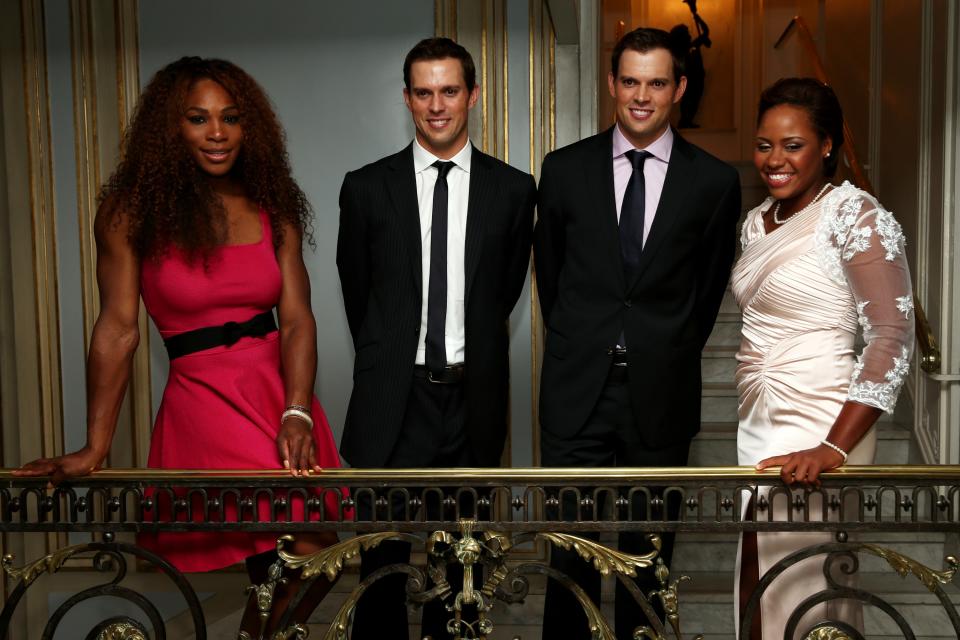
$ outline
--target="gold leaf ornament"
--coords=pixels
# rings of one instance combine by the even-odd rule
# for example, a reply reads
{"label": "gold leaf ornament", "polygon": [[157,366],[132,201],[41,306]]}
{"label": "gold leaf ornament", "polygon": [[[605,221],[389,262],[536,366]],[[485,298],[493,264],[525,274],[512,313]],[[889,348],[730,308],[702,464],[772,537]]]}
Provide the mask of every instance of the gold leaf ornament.
{"label": "gold leaf ornament", "polygon": [[293,536],[287,534],[277,539],[277,552],[287,568],[294,569],[302,569],[301,577],[305,580],[322,573],[331,581],[335,580],[343,568],[345,562],[358,555],[361,550],[368,550],[377,546],[385,540],[396,537],[396,532],[378,532],[354,537],[330,546],[313,553],[301,556],[289,552],[283,547],[294,540]]}
{"label": "gold leaf ornament", "polygon": [[660,539],[657,535],[649,537],[655,549],[647,554],[637,555],[629,554],[606,547],[592,540],[569,534],[550,532],[537,534],[537,537],[567,550],[573,550],[585,560],[592,563],[593,567],[603,576],[607,576],[614,572],[631,577],[636,577],[636,570],[650,567],[659,553],[660,545]]}

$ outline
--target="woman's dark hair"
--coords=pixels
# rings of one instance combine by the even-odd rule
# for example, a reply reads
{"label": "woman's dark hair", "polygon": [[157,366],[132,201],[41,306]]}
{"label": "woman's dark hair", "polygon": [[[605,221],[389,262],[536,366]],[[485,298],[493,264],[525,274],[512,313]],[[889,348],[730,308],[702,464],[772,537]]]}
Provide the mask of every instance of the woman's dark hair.
{"label": "woman's dark hair", "polygon": [[220,84],[234,100],[240,113],[243,136],[240,154],[230,172],[243,186],[249,198],[269,215],[275,246],[283,243],[283,224],[289,224],[302,231],[311,243],[309,202],[292,176],[285,145],[285,136],[267,95],[253,78],[237,66],[225,60],[184,57],[158,71],[141,94],[132,120],[125,132],[118,166],[99,193],[100,203],[109,203],[109,212],[129,218],[129,241],[140,257],[156,256],[172,246],[180,247],[191,259],[208,257],[211,251],[226,241],[226,223],[223,204],[210,185],[206,175],[189,152],[181,133],[181,121],[190,89],[199,80],[208,79]]}
{"label": "woman's dark hair", "polygon": [[844,141],[844,127],[842,110],[837,96],[829,86],[812,78],[784,78],[777,81],[761,93],[758,109],[758,125],[766,111],[778,105],[787,104],[803,108],[807,113],[821,141],[829,138],[833,144],[830,155],[824,159],[824,175],[829,178],[834,176],[838,167],[841,147]]}
{"label": "woman's dark hair", "polygon": [[455,59],[460,61],[467,90],[471,92],[476,85],[476,74],[474,62],[470,54],[463,46],[448,38],[440,37],[423,39],[409,51],[405,58],[403,68],[403,75],[405,86],[409,91],[411,87],[410,80],[410,71],[414,62],[429,60],[439,60],[447,58]]}

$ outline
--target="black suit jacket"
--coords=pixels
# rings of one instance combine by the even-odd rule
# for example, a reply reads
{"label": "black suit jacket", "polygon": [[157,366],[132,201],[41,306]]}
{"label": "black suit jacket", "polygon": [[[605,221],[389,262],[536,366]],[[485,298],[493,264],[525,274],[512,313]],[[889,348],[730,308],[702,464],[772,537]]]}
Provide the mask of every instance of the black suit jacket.
{"label": "black suit jacket", "polygon": [[[340,194],[340,225],[337,260],[348,322],[355,346],[354,384],[341,443],[341,454],[355,467],[383,467],[399,434],[411,384],[419,336],[423,287],[421,265],[421,239],[412,146],[346,175]],[[471,158],[465,250],[465,399],[470,442],[480,466],[498,466],[506,434],[509,368],[508,353],[508,318],[521,292],[529,264],[536,190],[532,177],[474,148]]]}
{"label": "black suit jacket", "polygon": [[634,413],[644,443],[658,449],[691,437],[700,429],[700,356],[715,320],[733,261],[741,198],[737,171],[676,135],[658,208],[641,256],[638,274],[628,283],[622,266],[613,179],[611,129],[549,154],[544,160],[540,184],[534,250],[538,290],[546,328],[546,340],[541,382],[540,411],[542,428],[560,437],[572,436],[585,424],[602,390],[612,360],[608,352],[623,330],[628,348],[629,389]]}

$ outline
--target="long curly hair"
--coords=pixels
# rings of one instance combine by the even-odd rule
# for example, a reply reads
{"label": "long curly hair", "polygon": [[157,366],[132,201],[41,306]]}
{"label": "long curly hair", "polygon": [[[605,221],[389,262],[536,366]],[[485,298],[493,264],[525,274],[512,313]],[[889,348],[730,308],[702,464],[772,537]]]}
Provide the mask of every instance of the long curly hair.
{"label": "long curly hair", "polygon": [[206,175],[190,154],[180,131],[186,98],[191,88],[200,79],[210,79],[221,85],[234,100],[240,113],[243,135],[242,147],[230,174],[244,187],[248,198],[269,214],[275,246],[282,245],[284,223],[290,224],[301,231],[312,246],[310,206],[305,195],[292,176],[282,128],[265,92],[253,78],[233,63],[224,60],[183,57],[157,72],[140,96],[132,121],[125,132],[117,168],[101,189],[98,200],[109,203],[109,210],[128,217],[129,241],[141,258],[156,257],[175,245],[191,258],[208,258],[213,250],[225,242],[227,227],[223,203],[211,187]]}

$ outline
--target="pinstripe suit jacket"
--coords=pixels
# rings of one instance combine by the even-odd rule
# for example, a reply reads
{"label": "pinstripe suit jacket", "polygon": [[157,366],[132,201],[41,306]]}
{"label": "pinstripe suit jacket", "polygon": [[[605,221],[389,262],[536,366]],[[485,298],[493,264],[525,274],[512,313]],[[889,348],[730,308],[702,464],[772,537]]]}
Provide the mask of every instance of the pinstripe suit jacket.
{"label": "pinstripe suit jacket", "polygon": [[[346,313],[355,348],[354,381],[340,451],[354,467],[383,467],[398,438],[410,389],[419,336],[423,287],[421,267],[421,236],[411,144],[403,150],[346,175],[340,193],[340,224],[337,259]],[[465,248],[465,399],[470,442],[480,466],[498,466],[506,434],[508,386],[508,319],[522,289],[529,262],[536,191],[534,178],[474,148],[471,163]]]}

